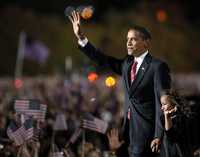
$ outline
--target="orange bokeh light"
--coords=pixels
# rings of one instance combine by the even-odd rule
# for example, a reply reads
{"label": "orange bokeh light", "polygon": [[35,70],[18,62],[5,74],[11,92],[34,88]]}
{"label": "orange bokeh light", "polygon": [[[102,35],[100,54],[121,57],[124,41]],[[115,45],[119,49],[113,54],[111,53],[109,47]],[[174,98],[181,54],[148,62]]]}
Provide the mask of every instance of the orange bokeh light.
{"label": "orange bokeh light", "polygon": [[168,17],[166,11],[161,9],[157,11],[156,14],[157,20],[160,22],[165,22],[166,21]]}
{"label": "orange bokeh light", "polygon": [[93,14],[93,11],[91,7],[87,7],[85,8],[84,8],[81,14],[82,18],[86,20],[91,18]]}
{"label": "orange bokeh light", "polygon": [[90,82],[94,82],[98,77],[98,75],[94,72],[92,72],[88,74],[88,79]]}

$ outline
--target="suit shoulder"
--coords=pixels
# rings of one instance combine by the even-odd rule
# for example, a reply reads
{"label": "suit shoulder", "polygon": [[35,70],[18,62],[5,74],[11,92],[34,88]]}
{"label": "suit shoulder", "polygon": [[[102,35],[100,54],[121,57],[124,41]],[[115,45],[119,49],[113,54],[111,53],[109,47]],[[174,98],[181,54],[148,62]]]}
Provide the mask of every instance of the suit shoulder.
{"label": "suit shoulder", "polygon": [[158,58],[152,57],[152,62],[154,65],[155,66],[159,66],[157,67],[162,66],[167,66],[168,68],[168,64],[164,61]]}
{"label": "suit shoulder", "polygon": [[162,70],[170,72],[170,69],[168,65],[165,61],[159,60],[161,59],[155,58],[153,56],[152,62],[152,66],[155,71],[159,71]]}

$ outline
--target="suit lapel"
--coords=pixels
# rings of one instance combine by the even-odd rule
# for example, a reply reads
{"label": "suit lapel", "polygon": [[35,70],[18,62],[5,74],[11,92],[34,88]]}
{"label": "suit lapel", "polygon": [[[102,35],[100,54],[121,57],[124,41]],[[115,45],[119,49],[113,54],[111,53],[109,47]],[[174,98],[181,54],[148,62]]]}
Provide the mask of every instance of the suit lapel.
{"label": "suit lapel", "polygon": [[131,96],[133,94],[140,83],[143,79],[145,75],[145,74],[147,71],[149,67],[149,63],[151,62],[152,58],[150,54],[148,53],[145,57],[142,64],[141,65],[139,69],[135,79],[131,86],[130,85],[129,96]]}
{"label": "suit lapel", "polygon": [[129,55],[127,62],[127,64],[125,68],[127,69],[124,70],[125,72],[124,78],[125,76],[124,80],[125,78],[125,84],[128,92],[130,88],[130,77],[131,65],[132,65],[134,61],[134,57],[130,56]]}

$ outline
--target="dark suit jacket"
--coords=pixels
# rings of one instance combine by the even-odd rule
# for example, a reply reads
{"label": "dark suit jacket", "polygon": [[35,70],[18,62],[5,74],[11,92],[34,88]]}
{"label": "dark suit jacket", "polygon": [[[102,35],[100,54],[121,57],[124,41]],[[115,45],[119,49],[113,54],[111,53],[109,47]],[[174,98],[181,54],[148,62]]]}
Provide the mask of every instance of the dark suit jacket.
{"label": "dark suit jacket", "polygon": [[130,74],[131,66],[134,61],[134,57],[128,55],[123,59],[117,59],[113,57],[104,54],[94,47],[88,42],[85,47],[79,47],[90,59],[94,61],[101,66],[110,68],[116,73],[122,76],[124,84],[125,93],[124,118],[124,124],[127,122],[126,117],[129,106],[131,110],[131,119],[129,122],[130,127],[129,131],[130,139],[130,150],[134,153],[139,153],[144,152],[146,148],[150,148],[150,143],[155,137],[161,138],[163,131],[162,126],[160,120],[161,113],[160,96],[160,92],[165,89],[170,89],[170,82],[169,69],[167,65],[163,62],[153,57],[148,53],[145,57],[143,62],[139,69],[135,79],[131,86],[130,81]]}

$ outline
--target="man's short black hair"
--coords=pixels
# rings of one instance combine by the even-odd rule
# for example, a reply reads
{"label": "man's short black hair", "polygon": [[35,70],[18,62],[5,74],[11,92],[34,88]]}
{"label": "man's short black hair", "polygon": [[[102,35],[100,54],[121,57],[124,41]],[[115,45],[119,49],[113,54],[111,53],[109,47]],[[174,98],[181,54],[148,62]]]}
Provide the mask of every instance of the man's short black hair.
{"label": "man's short black hair", "polygon": [[151,40],[151,35],[149,31],[145,28],[141,26],[135,25],[131,27],[131,30],[135,30],[139,32],[141,36],[144,40]]}

